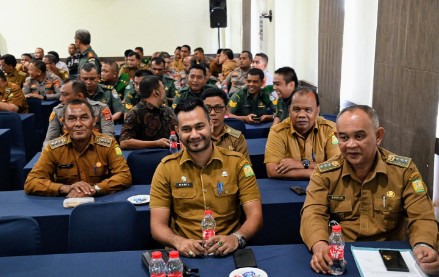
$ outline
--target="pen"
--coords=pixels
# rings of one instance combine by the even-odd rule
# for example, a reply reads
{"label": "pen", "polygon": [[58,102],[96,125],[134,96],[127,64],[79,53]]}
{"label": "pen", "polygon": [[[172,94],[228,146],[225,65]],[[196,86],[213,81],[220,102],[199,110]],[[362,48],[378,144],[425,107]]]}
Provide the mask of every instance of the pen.
{"label": "pen", "polygon": [[313,151],[312,152],[312,161],[315,162],[315,155]]}
{"label": "pen", "polygon": [[382,196],[383,202],[383,208],[386,208],[386,196],[384,195]]}

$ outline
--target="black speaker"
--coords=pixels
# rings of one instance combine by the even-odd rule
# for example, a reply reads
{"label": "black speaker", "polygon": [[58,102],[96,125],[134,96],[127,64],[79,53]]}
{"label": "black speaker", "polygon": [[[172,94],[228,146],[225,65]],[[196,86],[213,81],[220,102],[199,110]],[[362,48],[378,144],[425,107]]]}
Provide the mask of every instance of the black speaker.
{"label": "black speaker", "polygon": [[210,24],[211,28],[223,28],[227,27],[227,15],[226,0],[210,0]]}

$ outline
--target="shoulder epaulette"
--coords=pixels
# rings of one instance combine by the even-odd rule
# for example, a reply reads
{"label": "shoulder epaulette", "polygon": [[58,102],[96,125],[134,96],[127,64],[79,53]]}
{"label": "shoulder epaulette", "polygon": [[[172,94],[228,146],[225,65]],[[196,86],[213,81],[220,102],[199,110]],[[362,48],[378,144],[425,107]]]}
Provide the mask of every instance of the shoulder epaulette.
{"label": "shoulder epaulette", "polygon": [[180,151],[174,154],[171,154],[164,157],[161,161],[161,162],[165,163],[169,161],[174,160],[181,156],[182,155],[182,151]]}
{"label": "shoulder epaulette", "polygon": [[239,138],[242,132],[238,130],[232,128],[228,126],[226,126],[226,131],[225,129],[226,133],[227,133],[236,138]]}
{"label": "shoulder epaulette", "polygon": [[49,142],[49,145],[52,150],[67,144],[68,143],[68,139],[65,137],[60,137],[55,139],[54,139]]}
{"label": "shoulder epaulette", "polygon": [[107,147],[110,147],[112,143],[112,139],[107,137],[101,136],[96,136],[95,141],[96,144]]}
{"label": "shoulder epaulette", "polygon": [[270,128],[277,132],[280,132],[282,130],[290,127],[290,123],[285,122],[281,122],[272,127]]}
{"label": "shoulder epaulette", "polygon": [[393,154],[389,154],[387,157],[386,161],[388,164],[392,164],[398,166],[407,168],[409,165],[411,161],[411,158],[400,156]]}
{"label": "shoulder epaulette", "polygon": [[22,71],[18,71],[18,74],[25,77],[28,75],[26,73]]}
{"label": "shoulder epaulette", "polygon": [[322,163],[318,165],[319,170],[323,173],[323,172],[327,172],[341,167],[341,165],[338,161],[334,160],[335,161],[327,161]]}
{"label": "shoulder epaulette", "polygon": [[102,88],[106,89],[107,90],[112,90],[115,88],[113,87],[115,86],[111,85],[100,84]]}
{"label": "shoulder epaulette", "polygon": [[[234,151],[224,148],[220,146],[217,146],[218,151],[225,155],[230,156],[242,157],[243,155],[239,152]],[[249,162],[245,160],[247,164],[248,162],[249,164]]]}

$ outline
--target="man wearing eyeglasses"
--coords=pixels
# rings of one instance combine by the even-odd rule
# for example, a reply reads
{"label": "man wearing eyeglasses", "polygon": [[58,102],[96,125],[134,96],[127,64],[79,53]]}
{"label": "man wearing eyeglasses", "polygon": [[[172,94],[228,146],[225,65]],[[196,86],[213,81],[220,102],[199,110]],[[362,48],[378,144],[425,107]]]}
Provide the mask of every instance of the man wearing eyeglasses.
{"label": "man wearing eyeglasses", "polygon": [[215,145],[234,151],[239,152],[250,162],[250,159],[247,148],[247,143],[241,131],[232,128],[224,123],[224,118],[227,113],[228,115],[227,96],[221,89],[215,88],[209,88],[202,93],[201,97],[209,113],[211,124],[213,125],[212,140]]}
{"label": "man wearing eyeglasses", "polygon": [[175,108],[177,104],[187,99],[200,98],[202,92],[206,89],[215,87],[211,85],[206,85],[206,69],[203,65],[199,65],[195,64],[190,67],[189,71],[188,86],[180,90],[175,96],[173,102],[172,107]]}
{"label": "man wearing eyeglasses", "polygon": [[123,114],[123,106],[117,93],[116,89],[110,90],[106,90],[103,85],[99,85],[99,78],[98,71],[95,65],[90,63],[85,63],[80,71],[79,79],[83,81],[86,85],[90,100],[98,101],[108,105],[111,111],[113,122],[121,118]]}

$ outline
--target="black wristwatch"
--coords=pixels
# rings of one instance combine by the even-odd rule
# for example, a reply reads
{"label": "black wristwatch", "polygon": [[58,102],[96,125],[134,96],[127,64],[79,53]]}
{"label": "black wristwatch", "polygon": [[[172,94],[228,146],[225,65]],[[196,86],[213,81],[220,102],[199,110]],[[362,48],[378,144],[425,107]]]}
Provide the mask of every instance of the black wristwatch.
{"label": "black wristwatch", "polygon": [[236,232],[232,233],[232,236],[233,234],[236,238],[237,237],[239,245],[240,249],[241,248],[245,247],[246,243],[247,243],[244,237],[240,234]]}
{"label": "black wristwatch", "polygon": [[310,165],[310,161],[308,159],[304,159],[303,161],[302,159],[302,164],[306,170],[307,169],[308,169]]}

